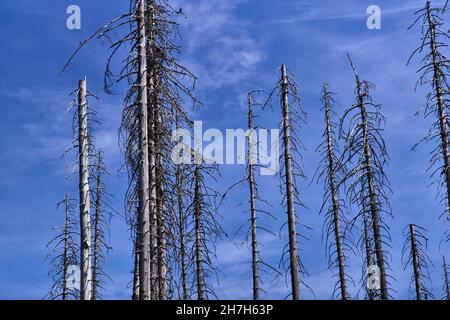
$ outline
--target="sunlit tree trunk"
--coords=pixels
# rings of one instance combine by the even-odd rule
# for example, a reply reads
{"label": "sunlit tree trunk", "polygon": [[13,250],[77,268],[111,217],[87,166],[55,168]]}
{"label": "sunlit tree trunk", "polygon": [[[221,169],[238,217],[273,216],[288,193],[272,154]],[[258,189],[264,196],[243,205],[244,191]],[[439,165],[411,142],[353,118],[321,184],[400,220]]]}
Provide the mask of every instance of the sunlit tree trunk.
{"label": "sunlit tree trunk", "polygon": [[138,69],[139,99],[139,188],[139,207],[138,228],[139,250],[139,296],[140,300],[148,300],[151,298],[150,285],[150,235],[149,184],[149,170],[148,127],[147,72],[146,46],[147,32],[146,34],[145,11],[146,6],[144,0],[140,0],[138,3],[137,15],[138,13],[139,45]]}
{"label": "sunlit tree trunk", "polygon": [[88,123],[88,113],[86,79],[79,81],[78,100],[78,124],[79,170],[79,190],[80,212],[80,227],[81,259],[81,300],[92,300],[92,280],[91,257],[91,233],[90,210],[91,203],[90,199],[89,176],[89,146]]}

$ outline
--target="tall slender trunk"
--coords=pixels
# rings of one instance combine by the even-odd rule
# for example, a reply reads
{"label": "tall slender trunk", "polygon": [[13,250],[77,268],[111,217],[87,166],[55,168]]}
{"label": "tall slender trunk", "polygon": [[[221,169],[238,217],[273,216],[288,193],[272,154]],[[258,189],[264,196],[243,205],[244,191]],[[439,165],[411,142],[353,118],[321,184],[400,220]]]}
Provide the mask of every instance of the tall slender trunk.
{"label": "tall slender trunk", "polygon": [[139,166],[139,217],[138,228],[139,250],[139,296],[140,300],[149,300],[151,296],[150,287],[150,237],[149,182],[149,160],[148,137],[148,111],[147,88],[147,75],[146,42],[147,36],[145,18],[145,0],[140,0],[137,7],[139,35],[138,80],[139,84],[139,118],[140,122],[139,135],[139,149],[140,153]]}
{"label": "tall slender trunk", "polygon": [[[158,248],[158,268],[159,298],[161,300],[165,300],[168,298],[167,295],[167,257],[166,253],[167,247],[166,236],[165,223],[164,210],[160,209],[162,210],[158,210],[158,219],[157,223],[158,231],[158,241],[159,239]],[[161,190],[158,194],[158,202],[162,202],[157,206],[162,208],[163,204],[163,191]]]}
{"label": "tall slender trunk", "polygon": [[442,257],[443,261],[444,281],[444,288],[447,300],[450,300],[450,293],[449,278],[448,271],[445,258],[444,256]]}
{"label": "tall slender trunk", "polygon": [[185,219],[183,199],[183,188],[184,180],[182,175],[181,168],[178,166],[176,170],[176,186],[177,188],[176,193],[177,193],[179,229],[180,245],[180,252],[181,270],[182,290],[182,294],[183,300],[188,300],[187,270],[186,260],[185,227]]}
{"label": "tall slender trunk", "polygon": [[62,300],[67,300],[68,298],[68,290],[67,277],[68,267],[69,253],[70,221],[70,209],[69,196],[70,195],[66,194],[65,203],[65,219],[64,240],[64,244],[63,277],[63,285]]}
{"label": "tall slender trunk", "polygon": [[372,154],[368,137],[367,116],[361,82],[358,75],[355,73],[357,84],[357,89],[358,101],[360,109],[362,123],[361,123],[363,134],[363,144],[364,159],[368,181],[370,204],[370,210],[372,218],[372,224],[375,246],[375,252],[377,260],[377,264],[380,269],[380,278],[381,300],[389,300],[385,267],[385,261],[382,242],[381,225],[381,220],[378,206],[377,205],[377,197],[375,187],[375,180],[372,165]]}
{"label": "tall slender trunk", "polygon": [[163,146],[163,142],[161,138],[163,134],[163,125],[161,111],[157,97],[155,95],[154,102],[154,130],[155,156],[156,197],[157,227],[157,241],[158,239],[157,251],[159,298],[161,300],[167,300],[167,245],[165,225],[164,180],[164,171],[162,158]]}
{"label": "tall slender trunk", "polygon": [[101,198],[102,194],[101,185],[101,163],[102,155],[101,150],[98,154],[98,161],[96,171],[96,193],[95,204],[94,227],[94,242],[93,259],[94,257],[93,266],[93,287],[92,300],[96,300],[98,292],[98,280],[100,258],[101,242],[101,224],[101,204],[102,200]]}
{"label": "tall slender trunk", "polygon": [[290,267],[292,291],[292,296],[293,300],[300,300],[299,275],[299,267],[297,243],[297,238],[295,216],[295,210],[294,187],[291,148],[289,109],[289,97],[286,70],[286,66],[283,64],[281,68],[282,103],[283,125],[284,156],[286,176],[286,188],[287,206],[288,222],[289,240],[290,262]]}
{"label": "tall slender trunk", "polygon": [[203,266],[202,251],[202,228],[201,223],[202,207],[201,182],[201,178],[199,170],[199,166],[196,166],[194,174],[195,184],[194,208],[195,230],[195,252],[196,268],[197,292],[198,300],[205,300],[204,291]]}
{"label": "tall slender trunk", "polygon": [[435,92],[438,109],[441,143],[443,158],[444,162],[443,173],[445,177],[447,192],[447,213],[450,212],[450,158],[449,141],[448,122],[444,103],[445,99],[444,95],[445,89],[441,81],[442,76],[437,53],[436,31],[431,14],[430,0],[427,0],[427,16],[429,28],[430,46],[432,56],[433,72],[433,85]]}
{"label": "tall slender trunk", "polygon": [[421,300],[422,292],[421,294],[420,273],[420,266],[418,253],[417,244],[415,237],[415,232],[413,223],[409,225],[410,231],[411,251],[413,270],[414,268],[414,278],[416,293],[416,298],[417,300]]}
{"label": "tall slender trunk", "polygon": [[150,223],[150,255],[151,259],[150,266],[150,274],[151,300],[158,300],[160,296],[159,291],[159,258],[158,235],[158,214],[157,175],[156,162],[157,154],[155,138],[156,133],[155,120],[155,111],[157,100],[155,89],[156,85],[155,81],[156,75],[155,67],[156,63],[154,48],[154,15],[155,5],[153,0],[147,0],[145,16],[145,23],[147,31],[146,46],[146,57],[148,70],[147,77],[147,84],[148,108],[147,112],[148,120],[147,124],[149,167],[149,201]]}
{"label": "tall slender trunk", "polygon": [[254,148],[252,136],[254,133],[253,125],[252,102],[252,95],[250,92],[248,95],[248,127],[250,134],[249,138],[248,159],[248,178],[250,193],[250,201],[251,223],[252,245],[252,264],[253,286],[253,300],[259,300],[259,282],[258,259],[258,253],[257,232],[256,217],[255,194],[255,190],[253,154],[253,148]]}
{"label": "tall slender trunk", "polygon": [[[372,264],[372,250],[370,240],[370,232],[369,228],[370,228],[369,224],[367,220],[367,209],[365,195],[363,194],[361,199],[362,203],[362,216],[363,220],[364,236],[364,246],[366,257],[366,267],[368,271],[370,269],[369,268]],[[366,285],[366,289],[369,300],[373,300],[373,293]],[[361,187],[364,188],[364,186]]]}
{"label": "tall slender trunk", "polygon": [[92,280],[91,257],[91,234],[90,211],[89,168],[89,147],[88,124],[88,113],[86,79],[79,81],[78,100],[78,120],[79,132],[78,136],[79,154],[79,190],[80,212],[80,232],[81,254],[81,300],[92,300]]}
{"label": "tall slender trunk", "polygon": [[342,300],[347,300],[348,296],[345,271],[345,258],[343,248],[343,241],[340,230],[339,205],[336,187],[335,176],[334,149],[333,151],[333,134],[331,124],[330,107],[328,97],[328,92],[326,86],[324,88],[325,100],[324,98],[325,108],[326,129],[327,141],[327,148],[328,168],[330,191],[332,201],[333,215],[333,219],[335,242],[338,259],[339,274],[341,294]]}
{"label": "tall slender trunk", "polygon": [[134,257],[133,278],[133,283],[132,300],[139,300],[139,248],[138,250],[139,242],[138,235],[136,235],[136,237],[134,245]]}

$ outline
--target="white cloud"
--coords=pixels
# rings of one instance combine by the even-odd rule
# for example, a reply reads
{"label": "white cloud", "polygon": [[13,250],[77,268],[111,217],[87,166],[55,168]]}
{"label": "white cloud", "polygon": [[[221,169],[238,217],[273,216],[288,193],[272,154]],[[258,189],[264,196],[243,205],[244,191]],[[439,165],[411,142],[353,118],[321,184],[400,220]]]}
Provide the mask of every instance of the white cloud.
{"label": "white cloud", "polygon": [[218,88],[224,85],[236,84],[249,79],[256,67],[264,58],[262,47],[258,39],[253,38],[247,30],[247,22],[237,17],[235,13],[239,9],[239,5],[245,2],[237,0],[222,1],[218,0],[196,0],[186,4],[181,4],[188,18],[180,21],[183,31],[184,38],[189,40],[182,46],[186,48],[187,54],[184,59],[198,77],[200,88]]}

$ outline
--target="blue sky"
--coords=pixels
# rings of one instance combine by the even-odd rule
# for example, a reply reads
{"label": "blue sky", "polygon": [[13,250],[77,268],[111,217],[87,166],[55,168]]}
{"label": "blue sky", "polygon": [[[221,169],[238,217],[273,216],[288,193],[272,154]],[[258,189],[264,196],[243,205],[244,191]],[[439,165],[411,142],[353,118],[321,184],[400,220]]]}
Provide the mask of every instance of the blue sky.
{"label": "blue sky", "polygon": [[[390,197],[394,218],[387,221],[391,228],[392,244],[391,274],[397,279],[391,283],[396,298],[410,298],[408,286],[411,269],[403,270],[400,258],[404,227],[411,222],[429,229],[429,254],[433,261],[433,291],[439,298],[442,294],[440,259],[443,254],[450,260],[448,246],[438,246],[446,226],[438,218],[442,210],[435,198],[435,186],[429,187],[428,156],[431,146],[424,146],[413,152],[410,148],[427,133],[430,122],[414,115],[425,102],[425,89],[414,90],[418,60],[406,68],[406,61],[418,43],[418,30],[406,31],[414,18],[413,12],[424,5],[425,1],[377,0],[314,1],[310,0],[194,0],[187,3],[176,0],[173,6],[183,8],[188,17],[180,19],[183,52],[180,58],[199,78],[196,94],[204,104],[202,110],[193,114],[193,119],[203,121],[206,128],[246,128],[245,92],[257,88],[270,90],[278,77],[276,69],[285,62],[298,79],[303,106],[308,114],[308,123],[300,134],[306,147],[303,157],[307,174],[311,179],[320,159],[314,150],[320,142],[323,116],[320,110],[321,83],[328,82],[342,105],[338,112],[353,102],[353,78],[344,53],[350,52],[361,75],[378,86],[373,95],[375,102],[382,104],[387,121],[384,134],[391,159],[387,172],[394,192]],[[97,145],[104,149],[109,172],[108,187],[115,197],[114,207],[121,212],[127,183],[125,174],[119,170],[123,162],[117,140],[124,86],[118,85],[113,96],[102,92],[104,64],[108,54],[107,46],[95,41],[83,50],[65,74],[59,75],[60,69],[78,44],[100,26],[128,9],[127,1],[77,1],[24,0],[0,3],[0,111],[0,151],[0,202],[1,206],[0,241],[0,299],[41,299],[50,287],[46,243],[53,237],[53,228],[63,223],[63,213],[56,210],[56,205],[67,191],[76,196],[76,180],[71,174],[73,158],[59,159],[71,143],[71,113],[66,111],[79,78],[87,76],[89,89],[101,97],[98,110],[102,126],[95,131]],[[334,283],[327,268],[324,247],[321,243],[322,217],[318,215],[322,199],[322,186],[300,180],[300,194],[308,209],[299,209],[298,213],[303,223],[311,227],[312,231],[300,230],[310,239],[300,242],[302,259],[310,274],[304,280],[321,300],[330,298]],[[216,290],[220,298],[251,298],[250,257],[247,245],[240,245],[242,234],[233,241],[220,241],[217,246],[217,264],[220,269]],[[106,285],[105,298],[129,299],[132,263],[131,246],[128,229],[123,217],[117,215],[112,219],[111,238],[112,251],[108,257],[106,268],[114,281]],[[235,206],[246,199],[246,189],[242,188],[229,199],[221,210],[223,227],[232,235],[246,219],[244,208]],[[259,177],[262,195],[274,205],[273,212],[278,218],[277,222],[261,220],[277,232],[286,217],[280,205],[281,198],[273,186],[278,182],[272,177]],[[261,234],[263,258],[276,265],[285,241]],[[222,191],[243,177],[244,166],[222,167],[223,178],[217,187]],[[82,12],[82,29],[73,31],[66,29],[66,7],[71,4],[79,5]],[[282,279],[273,283],[269,274],[264,280],[265,298],[284,298],[288,291]],[[380,5],[382,12],[382,30],[366,29],[366,8],[371,4]],[[362,259],[360,255],[350,259],[350,271],[357,285],[351,288],[352,296],[357,294]],[[263,119],[273,127],[278,123],[279,112],[273,112]],[[305,298],[314,298],[307,290],[303,290]]]}

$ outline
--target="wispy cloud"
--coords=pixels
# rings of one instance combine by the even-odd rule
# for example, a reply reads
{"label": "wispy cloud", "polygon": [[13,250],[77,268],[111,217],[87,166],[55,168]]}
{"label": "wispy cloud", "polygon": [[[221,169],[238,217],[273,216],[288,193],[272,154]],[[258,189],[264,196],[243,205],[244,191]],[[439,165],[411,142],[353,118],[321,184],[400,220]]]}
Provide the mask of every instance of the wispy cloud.
{"label": "wispy cloud", "polygon": [[[377,5],[377,3],[372,3],[353,0],[347,0],[344,4],[339,2],[327,0],[319,2],[311,0],[299,1],[291,2],[290,8],[291,10],[286,16],[280,19],[270,19],[265,23],[272,24],[293,24],[301,22],[336,20],[345,20],[364,19],[367,15],[366,9],[369,5],[373,4]],[[423,8],[424,2],[420,0],[415,1],[408,1],[406,5],[404,1],[393,1],[388,5],[384,4],[380,4],[383,16],[393,16],[421,8]],[[295,12],[295,16],[291,12]]]}
{"label": "wispy cloud", "polygon": [[237,83],[248,79],[259,62],[265,59],[261,43],[248,32],[248,22],[236,16],[236,12],[241,4],[247,1],[237,0],[224,1],[216,0],[196,0],[186,4],[182,4],[187,16],[185,20],[181,21],[184,37],[187,41],[185,46],[187,55],[184,59],[200,79],[201,88],[216,88]]}

